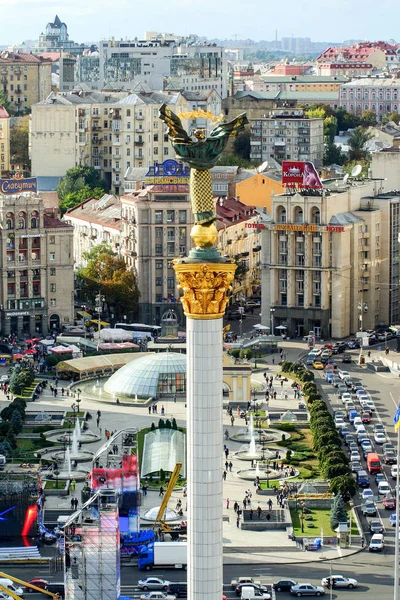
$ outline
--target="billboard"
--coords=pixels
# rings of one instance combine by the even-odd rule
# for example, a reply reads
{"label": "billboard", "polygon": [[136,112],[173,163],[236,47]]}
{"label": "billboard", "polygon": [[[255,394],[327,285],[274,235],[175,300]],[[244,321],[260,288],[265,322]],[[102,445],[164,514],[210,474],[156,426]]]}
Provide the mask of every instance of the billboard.
{"label": "billboard", "polygon": [[24,192],[37,192],[37,178],[27,178],[25,179],[0,179],[0,193],[5,195],[9,195],[18,194]]}
{"label": "billboard", "polygon": [[322,189],[322,183],[316,170],[313,163],[308,161],[282,161],[282,184],[288,187],[297,187],[305,189],[309,188],[318,189]]}

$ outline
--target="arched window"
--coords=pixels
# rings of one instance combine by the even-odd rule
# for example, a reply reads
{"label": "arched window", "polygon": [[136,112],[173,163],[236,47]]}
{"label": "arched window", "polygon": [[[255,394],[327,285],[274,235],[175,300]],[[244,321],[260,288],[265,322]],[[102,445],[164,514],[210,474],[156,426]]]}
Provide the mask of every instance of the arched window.
{"label": "arched window", "polygon": [[277,219],[276,217],[277,223],[286,223],[287,221],[286,212],[286,208],[283,206],[278,206],[277,209]]}
{"label": "arched window", "polygon": [[311,210],[311,223],[314,224],[320,224],[320,211],[318,207],[312,207]]}
{"label": "arched window", "polygon": [[18,214],[18,229],[25,229],[26,227],[26,214],[24,211],[20,211]]}
{"label": "arched window", "polygon": [[302,223],[304,222],[303,217],[303,211],[302,207],[298,206],[297,205],[294,209],[294,222],[297,223]]}
{"label": "arched window", "polygon": [[39,228],[39,214],[37,211],[33,211],[31,214],[31,228]]}
{"label": "arched window", "polygon": [[13,212],[10,212],[6,213],[6,229],[10,230],[13,229],[14,229],[14,214]]}

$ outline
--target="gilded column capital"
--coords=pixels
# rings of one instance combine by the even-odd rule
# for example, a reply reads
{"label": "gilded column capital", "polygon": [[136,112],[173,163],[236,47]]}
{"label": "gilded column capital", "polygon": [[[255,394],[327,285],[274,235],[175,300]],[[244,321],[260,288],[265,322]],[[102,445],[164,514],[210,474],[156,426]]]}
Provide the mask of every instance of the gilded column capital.
{"label": "gilded column capital", "polygon": [[235,263],[175,263],[174,268],[179,286],[183,291],[183,296],[181,302],[186,316],[195,319],[215,319],[222,318],[225,312],[227,301],[227,291],[231,289],[231,283],[233,280],[235,271],[237,267]]}

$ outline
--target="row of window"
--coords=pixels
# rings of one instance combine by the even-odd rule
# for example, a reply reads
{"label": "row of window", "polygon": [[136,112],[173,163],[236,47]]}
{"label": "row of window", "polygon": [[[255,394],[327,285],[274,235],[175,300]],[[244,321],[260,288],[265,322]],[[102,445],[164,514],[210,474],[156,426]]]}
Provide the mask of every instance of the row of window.
{"label": "row of window", "polygon": [[[175,278],[171,276],[172,277],[167,277],[167,288],[170,289],[175,289]],[[163,284],[163,278],[161,277],[156,277],[155,280],[155,284],[157,287],[161,287]]]}
{"label": "row of window", "polygon": [[[175,242],[167,242],[166,247],[167,252],[167,256],[175,256],[176,251],[176,247]],[[156,244],[155,247],[155,252],[156,256],[162,256],[164,255],[163,246],[162,244]],[[181,254],[185,254],[186,252],[186,245],[179,245],[179,253]]]}
{"label": "row of window", "polygon": [[[181,210],[177,211],[170,209],[166,210],[156,210],[154,214],[155,214],[155,224],[161,224],[165,222],[168,223],[173,223],[177,222],[181,224],[187,224],[187,210]],[[176,212],[178,212],[178,219],[176,222]]]}

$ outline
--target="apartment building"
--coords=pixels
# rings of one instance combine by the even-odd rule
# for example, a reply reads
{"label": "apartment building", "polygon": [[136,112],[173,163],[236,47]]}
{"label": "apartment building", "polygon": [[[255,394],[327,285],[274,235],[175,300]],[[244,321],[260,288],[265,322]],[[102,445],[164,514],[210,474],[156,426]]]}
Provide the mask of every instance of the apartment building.
{"label": "apartment building", "polygon": [[365,110],[373,111],[376,115],[379,123],[384,115],[388,115],[392,112],[398,112],[400,105],[400,79],[392,78],[372,78],[374,77],[349,82],[341,86],[340,95],[340,106],[349,112],[355,114],[360,114]]}
{"label": "apartment building", "polygon": [[8,113],[4,107],[0,105],[0,178],[4,177],[10,170],[10,118]]}
{"label": "apartment building", "polygon": [[[275,326],[284,325],[290,336],[302,336],[312,330],[320,337],[343,338],[358,331],[362,322],[363,329],[372,329],[379,325],[387,325],[397,309],[395,295],[388,303],[388,289],[398,269],[398,242],[395,236],[396,226],[389,224],[391,212],[395,215],[398,210],[398,195],[393,193],[390,199],[381,199],[383,180],[367,180],[362,184],[348,185],[332,180],[324,183],[324,189],[311,195],[306,191],[273,195],[272,210],[268,223],[262,224],[262,322],[269,326],[272,319]],[[393,260],[389,260],[388,239],[393,243]],[[384,201],[388,205],[382,210]],[[389,310],[390,302],[393,308]]]}
{"label": "apartment building", "polygon": [[251,138],[251,159],[261,162],[266,161],[270,156],[279,162],[286,160],[302,161],[307,160],[313,162],[318,166],[322,164],[324,149],[323,118],[308,118],[300,108],[293,110],[272,110],[269,117],[254,119],[250,120]]}
{"label": "apartment building", "polygon": [[74,307],[73,246],[73,228],[55,217],[53,213],[44,209],[43,200],[38,194],[28,193],[13,195],[0,194],[0,218],[3,225],[0,236],[1,252],[1,268],[2,274],[0,290],[1,305],[0,309],[1,327],[2,332],[7,335],[11,332],[18,334],[26,333],[32,336],[39,334],[45,335],[50,331],[60,331],[62,326],[73,323]]}
{"label": "apartment building", "polygon": [[[34,105],[32,109],[30,138],[31,146],[32,174],[42,178],[62,177],[69,168],[78,165],[87,165],[99,170],[101,177],[105,179],[112,192],[118,195],[121,190],[123,174],[130,168],[147,166],[175,155],[166,133],[166,127],[160,120],[157,113],[162,103],[168,104],[175,113],[188,111],[188,104],[180,92],[114,93],[92,93],[51,94],[44,102]],[[183,120],[185,127],[187,122]]]}
{"label": "apartment building", "polygon": [[68,210],[64,216],[64,221],[74,227],[74,250],[73,252],[75,269],[79,269],[85,266],[87,262],[85,255],[98,245],[104,243],[109,245],[112,251],[116,254],[121,254],[121,202],[119,198],[105,193],[102,198],[98,199],[94,198],[89,198],[78,205]]}
{"label": "apartment building", "polygon": [[122,214],[121,237],[122,255],[136,276],[140,292],[139,305],[139,320],[148,323],[159,324],[164,311],[173,304],[178,316],[182,319],[181,305],[177,301],[179,294],[173,268],[173,259],[181,255],[186,256],[191,247],[190,231],[193,224],[193,218],[189,196],[189,169],[171,160],[151,166],[141,180],[136,179],[136,189],[121,196]]}
{"label": "apartment building", "polygon": [[12,110],[17,113],[22,113],[30,109],[32,105],[45,99],[51,93],[51,68],[52,64],[50,60],[28,53],[4,51],[0,53],[0,86]]}

